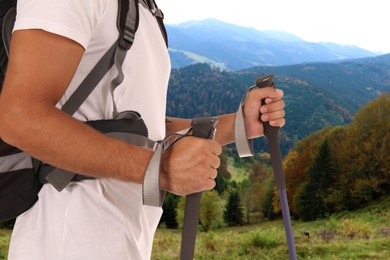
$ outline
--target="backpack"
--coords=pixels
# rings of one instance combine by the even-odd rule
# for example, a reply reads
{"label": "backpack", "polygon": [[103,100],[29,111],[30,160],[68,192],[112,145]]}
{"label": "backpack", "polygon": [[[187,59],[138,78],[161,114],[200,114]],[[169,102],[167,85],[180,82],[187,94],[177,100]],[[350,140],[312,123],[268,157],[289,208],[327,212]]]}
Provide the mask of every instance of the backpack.
{"label": "backpack", "polygon": [[[47,182],[47,175],[52,177],[52,184],[59,190],[63,189],[71,180],[80,180],[88,178],[68,173],[64,171],[59,174],[50,174],[54,168],[43,164],[26,153],[6,143],[0,139],[0,223],[14,218],[26,211],[38,200],[38,193],[43,184]],[[117,25],[119,32],[119,38],[103,56],[64,105],[62,110],[70,115],[73,115],[106,73],[114,65],[119,70],[118,77],[113,80],[112,90],[123,81],[122,64],[127,51],[131,48],[138,25],[138,0],[118,0],[118,14]],[[9,45],[16,14],[16,0],[0,0],[0,30],[1,34],[0,45],[0,94],[7,66]],[[139,113],[128,112],[119,114],[117,120],[104,120],[88,122],[91,126],[102,132],[110,131],[135,133],[141,136],[147,136],[147,129]],[[167,35],[162,21],[163,17],[162,13],[153,0],[148,0],[148,5],[157,20],[167,45]],[[60,183],[61,188],[56,187],[55,183]],[[41,171],[46,175],[42,177]]]}

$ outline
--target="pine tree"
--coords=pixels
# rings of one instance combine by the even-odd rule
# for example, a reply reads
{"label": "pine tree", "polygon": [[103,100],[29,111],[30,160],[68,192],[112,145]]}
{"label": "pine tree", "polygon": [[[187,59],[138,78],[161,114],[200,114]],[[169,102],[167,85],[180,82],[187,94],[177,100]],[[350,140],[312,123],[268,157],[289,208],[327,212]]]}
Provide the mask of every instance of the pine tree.
{"label": "pine tree", "polygon": [[177,212],[176,210],[178,202],[179,197],[170,193],[167,193],[166,196],[163,206],[163,214],[160,223],[165,223],[166,227],[171,229],[175,229],[178,228],[177,216]]}
{"label": "pine tree", "polygon": [[266,190],[264,199],[262,203],[262,210],[263,216],[267,218],[268,220],[272,220],[275,219],[275,214],[273,209],[272,202],[274,197],[274,193],[275,183],[273,178],[270,180],[269,180],[266,186]]}
{"label": "pine tree", "polygon": [[325,139],[321,145],[318,153],[312,166],[309,171],[309,178],[307,182],[304,186],[302,191],[298,198],[298,203],[297,208],[298,213],[302,220],[307,221],[313,220],[319,217],[323,217],[326,213],[330,213],[325,203],[325,199],[327,195],[328,190],[331,186],[333,181],[332,175],[333,175],[330,147],[327,139]]}
{"label": "pine tree", "polygon": [[243,209],[241,203],[241,198],[239,192],[235,191],[234,191],[230,193],[228,200],[228,202],[225,208],[224,215],[224,219],[226,223],[230,226],[235,226],[244,224],[243,223]]}

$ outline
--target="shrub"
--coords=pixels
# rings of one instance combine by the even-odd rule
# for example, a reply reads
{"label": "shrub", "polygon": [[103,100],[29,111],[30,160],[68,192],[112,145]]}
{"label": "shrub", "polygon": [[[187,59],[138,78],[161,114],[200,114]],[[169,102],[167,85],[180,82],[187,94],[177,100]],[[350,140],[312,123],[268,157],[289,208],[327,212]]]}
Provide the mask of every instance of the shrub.
{"label": "shrub", "polygon": [[250,238],[250,242],[254,247],[264,249],[269,249],[277,247],[281,244],[279,237],[275,229],[274,228],[270,230],[270,232],[253,232]]}
{"label": "shrub", "polygon": [[347,237],[352,239],[356,238],[357,239],[367,239],[371,238],[373,231],[372,233],[372,228],[366,223],[362,223],[364,222],[349,219],[345,219],[341,222],[340,227],[340,235],[343,237]]}
{"label": "shrub", "polygon": [[209,232],[204,234],[202,241],[206,250],[214,251],[218,251],[218,244],[219,242],[217,237],[215,233],[211,231]]}

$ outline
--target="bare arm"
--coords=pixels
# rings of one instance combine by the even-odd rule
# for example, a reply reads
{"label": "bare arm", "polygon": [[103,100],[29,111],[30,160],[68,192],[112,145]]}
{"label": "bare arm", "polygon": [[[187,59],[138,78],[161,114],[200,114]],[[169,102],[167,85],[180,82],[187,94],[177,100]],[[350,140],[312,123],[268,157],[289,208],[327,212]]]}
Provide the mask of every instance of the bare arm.
{"label": "bare arm", "polygon": [[[234,122],[235,114],[227,114],[225,115],[217,116],[218,120],[217,129],[215,139],[216,142],[221,145],[225,145],[234,142]],[[172,117],[167,117],[167,133],[171,133],[179,131],[190,127],[191,119],[176,118]]]}
{"label": "bare arm", "polygon": [[111,177],[138,183],[142,182],[145,168],[151,156],[151,152],[135,147],[103,135],[59,110],[55,106],[66,90],[76,70],[84,51],[80,45],[69,39],[40,30],[23,30],[14,32],[12,40],[9,66],[3,90],[0,97],[0,136],[7,142],[29,153],[36,158],[56,166],[75,172],[97,177]]}
{"label": "bare arm", "polygon": [[[282,99],[284,93],[279,90],[269,87],[270,88],[257,89],[250,91],[250,92],[244,106],[245,130],[246,128],[248,138],[255,138],[263,135],[263,126],[261,121],[265,122],[269,121],[272,126],[277,126],[281,127],[285,124],[284,115],[285,117],[284,107],[285,105]],[[236,113],[228,114],[217,116],[218,120],[217,129],[215,139],[215,141],[221,145],[229,144],[234,142],[234,125]],[[190,127],[191,120],[187,119],[168,117],[167,124],[167,132],[170,133],[179,131]],[[261,100],[266,98],[266,105],[261,106]]]}

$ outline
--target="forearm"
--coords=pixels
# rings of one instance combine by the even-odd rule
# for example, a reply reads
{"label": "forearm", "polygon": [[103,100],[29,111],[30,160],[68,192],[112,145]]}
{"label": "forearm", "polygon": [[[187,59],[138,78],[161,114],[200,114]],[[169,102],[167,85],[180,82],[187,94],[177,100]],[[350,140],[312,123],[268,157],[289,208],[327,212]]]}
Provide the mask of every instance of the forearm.
{"label": "forearm", "polygon": [[[138,183],[142,182],[145,169],[152,153],[143,149],[129,145],[123,142],[104,135],[93,129],[81,122],[76,120],[57,109],[48,105],[33,105],[24,109],[20,108],[14,112],[10,111],[7,118],[2,118],[2,122],[8,122],[2,125],[0,130],[5,141],[29,153],[34,157],[52,165],[74,172],[96,177],[104,177],[120,179]],[[19,119],[15,123],[15,118]]]}
{"label": "forearm", "polygon": [[[231,114],[228,114],[217,116],[218,120],[217,129],[215,139],[220,145],[225,145],[234,142],[234,129],[235,113]],[[191,120],[189,119],[178,118],[168,117],[167,120],[167,133],[171,133],[179,131],[190,127]]]}

